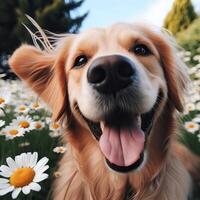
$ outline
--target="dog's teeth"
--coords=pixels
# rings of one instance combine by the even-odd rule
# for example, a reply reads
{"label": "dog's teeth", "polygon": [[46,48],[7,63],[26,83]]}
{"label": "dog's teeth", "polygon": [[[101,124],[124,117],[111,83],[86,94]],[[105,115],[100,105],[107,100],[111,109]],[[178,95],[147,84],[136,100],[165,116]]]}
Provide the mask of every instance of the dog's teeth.
{"label": "dog's teeth", "polygon": [[100,126],[103,131],[105,126],[104,122],[100,122]]}

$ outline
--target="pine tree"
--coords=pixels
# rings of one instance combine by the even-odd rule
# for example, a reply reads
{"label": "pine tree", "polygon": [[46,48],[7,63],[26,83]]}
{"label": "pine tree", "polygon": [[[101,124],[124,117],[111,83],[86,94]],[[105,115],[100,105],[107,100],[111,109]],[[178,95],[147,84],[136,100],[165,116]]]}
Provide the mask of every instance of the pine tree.
{"label": "pine tree", "polygon": [[0,73],[5,72],[4,68],[7,70],[8,66],[5,66],[1,63],[5,63],[4,59],[7,55],[12,53],[22,42],[30,42],[31,38],[27,31],[22,24],[23,23],[31,28],[31,24],[25,15],[26,14],[32,17],[42,28],[50,31],[56,33],[64,33],[68,32],[73,33],[77,32],[88,13],[78,16],[72,18],[73,11],[79,8],[85,0],[0,0]]}
{"label": "pine tree", "polygon": [[164,22],[164,27],[171,31],[175,36],[178,32],[179,32],[187,28],[191,23],[197,16],[197,15],[194,10],[191,0],[175,0],[175,1],[170,12],[167,15]]}
{"label": "pine tree", "polygon": [[15,14],[15,9],[17,5],[17,2],[12,0],[8,0],[4,1],[5,0],[0,0],[0,54],[9,52],[9,50],[18,45],[18,40],[17,36],[15,32],[15,28],[14,28],[17,23],[16,12]]}

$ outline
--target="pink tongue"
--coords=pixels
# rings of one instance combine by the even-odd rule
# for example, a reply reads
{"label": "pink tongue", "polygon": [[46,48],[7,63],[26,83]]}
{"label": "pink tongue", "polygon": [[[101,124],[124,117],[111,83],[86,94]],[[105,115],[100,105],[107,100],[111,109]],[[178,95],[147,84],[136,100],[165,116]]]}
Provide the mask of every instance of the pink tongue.
{"label": "pink tongue", "polygon": [[140,154],[142,153],[144,146],[145,139],[143,131],[139,128],[135,128],[131,130],[119,130],[115,129],[105,126],[103,132],[103,133],[100,139],[100,146],[101,150],[106,158],[112,163],[119,166],[128,166],[133,164],[140,158]]}

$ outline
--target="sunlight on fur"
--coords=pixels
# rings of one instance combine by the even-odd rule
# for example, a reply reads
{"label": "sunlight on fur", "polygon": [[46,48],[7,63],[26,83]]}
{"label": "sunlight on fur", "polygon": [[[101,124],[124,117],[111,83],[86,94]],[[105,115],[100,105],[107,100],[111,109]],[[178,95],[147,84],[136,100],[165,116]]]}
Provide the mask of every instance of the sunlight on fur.
{"label": "sunlight on fur", "polygon": [[[198,172],[196,168],[199,161],[190,151],[179,144],[176,136],[177,128],[177,111],[183,111],[183,97],[188,81],[185,64],[176,55],[176,43],[166,31],[148,25],[121,23],[115,24],[105,29],[99,28],[87,30],[79,34],[56,34],[42,30],[38,24],[31,18],[27,16],[37,30],[35,34],[25,25],[33,40],[35,46],[23,45],[13,53],[9,61],[15,73],[31,87],[49,106],[52,110],[54,119],[63,121],[64,126],[63,139],[68,143],[68,149],[59,163],[58,168],[62,175],[54,181],[52,188],[54,192],[53,199],[58,200],[177,200],[186,200],[190,191],[191,180],[189,173],[193,175]],[[144,160],[144,151],[146,155]]]}

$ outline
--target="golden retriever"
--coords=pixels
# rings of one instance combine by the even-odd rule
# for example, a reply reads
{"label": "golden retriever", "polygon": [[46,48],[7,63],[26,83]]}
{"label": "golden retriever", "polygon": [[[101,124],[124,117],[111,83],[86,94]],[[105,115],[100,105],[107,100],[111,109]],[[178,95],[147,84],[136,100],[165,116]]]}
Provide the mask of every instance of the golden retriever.
{"label": "golden retriever", "polygon": [[[46,47],[42,50],[33,46],[23,45],[12,55],[9,62],[15,72],[21,79],[26,81],[43,99],[51,107],[54,119],[62,121],[65,128],[64,138],[68,143],[68,151],[64,155],[59,165],[59,171],[63,175],[54,182],[53,193],[53,199],[59,200],[187,200],[190,188],[190,178],[189,174],[177,155],[180,153],[183,157],[190,153],[182,146],[175,143],[176,121],[177,111],[183,111],[183,95],[188,79],[183,62],[178,58],[172,41],[162,32],[153,27],[139,24],[118,23],[106,28],[94,28],[79,34],[70,34],[59,37],[54,45],[50,44],[45,36],[42,44]],[[187,166],[190,170],[194,165],[187,161]],[[191,154],[193,159],[195,164],[195,157]]]}

